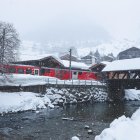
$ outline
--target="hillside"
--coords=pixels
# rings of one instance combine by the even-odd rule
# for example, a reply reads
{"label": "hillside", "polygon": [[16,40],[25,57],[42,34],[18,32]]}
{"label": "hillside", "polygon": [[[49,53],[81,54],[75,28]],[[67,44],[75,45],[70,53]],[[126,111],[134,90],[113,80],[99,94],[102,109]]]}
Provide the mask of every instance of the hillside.
{"label": "hillside", "polygon": [[90,52],[91,51],[95,52],[98,48],[99,53],[102,55],[106,55],[110,53],[113,53],[114,56],[117,56],[118,53],[133,46],[140,48],[140,42],[125,40],[127,39],[120,41],[114,40],[110,42],[106,43],[101,43],[94,41],[78,41],[74,43],[66,42],[68,41],[52,42],[48,42],[45,44],[38,43],[30,41],[23,41],[21,45],[19,50],[20,60],[21,60],[28,57],[48,54],[52,54],[58,56],[60,53],[69,52],[69,48],[72,46],[74,46],[77,50],[79,56],[84,56]]}

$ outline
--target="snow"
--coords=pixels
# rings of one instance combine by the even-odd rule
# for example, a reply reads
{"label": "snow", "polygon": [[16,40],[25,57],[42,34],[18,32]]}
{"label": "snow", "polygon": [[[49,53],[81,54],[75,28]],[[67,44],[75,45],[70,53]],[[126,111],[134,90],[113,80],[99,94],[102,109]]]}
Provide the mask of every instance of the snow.
{"label": "snow", "polygon": [[54,107],[51,103],[50,99],[46,96],[40,97],[40,95],[35,93],[29,92],[15,92],[11,93],[5,92],[0,92],[0,113],[16,112],[18,111],[35,110],[39,109],[40,108],[46,108],[46,104],[47,105],[50,107]]}
{"label": "snow", "polygon": [[140,138],[140,132],[139,134],[140,126],[140,107],[132,116],[131,118],[128,118],[123,115],[124,116],[119,117],[119,118],[114,120],[110,125],[110,127],[105,129],[106,130],[103,130],[101,134],[95,137],[95,140],[139,140]]}
{"label": "snow", "polygon": [[112,62],[104,61],[99,62],[106,65],[107,65]]}
{"label": "snow", "polygon": [[116,71],[131,70],[139,70],[140,68],[140,58],[133,58],[135,59],[131,59],[117,60],[112,62],[106,65],[106,67],[102,70],[103,72],[110,71]]}
{"label": "snow", "polygon": [[[101,134],[95,137],[95,140],[139,140],[140,138],[140,132],[139,134],[140,126],[140,108],[134,113],[133,114],[131,118],[129,118],[127,117],[123,115],[124,116],[119,117],[119,118],[114,120],[110,125],[110,127],[103,130]],[[140,90],[132,89],[126,89],[125,92],[125,99],[128,100],[140,100]]]}
{"label": "snow", "polygon": [[[81,62],[76,62],[72,61],[71,63],[71,67],[75,68],[88,69],[90,69],[88,68],[90,67],[85,64]],[[61,60],[63,64],[65,67],[69,67],[69,61],[67,60]]]}
{"label": "snow", "polygon": [[73,140],[81,140],[76,136],[74,136],[70,139]]}
{"label": "snow", "polygon": [[21,85],[22,86],[37,85],[52,84],[56,84],[77,85],[101,85],[101,83],[97,81],[93,80],[79,80],[81,81],[77,80],[60,80],[56,78],[52,77],[45,76],[41,76],[26,74],[27,75],[23,74],[13,74],[11,75],[6,75],[7,78],[5,79],[1,74],[0,77],[0,86],[4,86],[8,85],[15,86]]}
{"label": "snow", "polygon": [[126,89],[125,92],[125,99],[128,100],[140,100],[140,90],[132,89]]}

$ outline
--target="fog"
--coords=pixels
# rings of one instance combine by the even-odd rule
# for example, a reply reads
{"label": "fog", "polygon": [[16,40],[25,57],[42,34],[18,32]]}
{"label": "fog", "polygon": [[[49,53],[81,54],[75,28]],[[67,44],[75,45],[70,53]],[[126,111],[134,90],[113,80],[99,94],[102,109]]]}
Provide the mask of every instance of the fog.
{"label": "fog", "polygon": [[139,8],[140,4],[140,0],[104,0],[106,1],[100,0],[0,0],[0,20],[8,22],[13,23],[15,27],[19,33],[22,40],[30,40],[39,42],[43,42],[53,40],[53,41],[62,40],[68,40],[72,41],[79,40],[97,40],[106,41],[114,39],[118,39],[127,38],[133,40],[139,39],[140,31],[140,15],[139,17],[140,10]]}

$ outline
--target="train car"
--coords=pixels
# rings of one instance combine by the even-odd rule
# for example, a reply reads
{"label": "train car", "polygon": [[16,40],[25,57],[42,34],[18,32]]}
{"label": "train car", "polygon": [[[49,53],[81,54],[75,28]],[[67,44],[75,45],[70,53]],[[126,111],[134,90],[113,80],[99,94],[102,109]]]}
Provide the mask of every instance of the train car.
{"label": "train car", "polygon": [[[40,67],[28,65],[9,64],[7,65],[3,65],[3,70],[4,68],[3,72],[10,74],[10,73],[17,74],[26,74],[37,75],[44,76],[55,77],[61,80],[67,80],[71,79],[76,80],[97,80],[97,78],[94,73],[90,71],[74,70],[69,71],[69,69],[50,68],[44,67]],[[2,66],[0,66],[1,68],[2,70]]]}
{"label": "train car", "polygon": [[41,75],[46,76],[55,77],[62,80],[68,80],[70,79],[79,80],[77,79],[82,80],[97,80],[97,79],[94,73],[90,71],[85,71],[73,70],[69,71],[68,69],[60,69],[52,68],[42,67],[41,70]]}
{"label": "train car", "polygon": [[4,65],[3,68],[4,68],[4,72],[10,74],[10,73],[17,74],[29,74],[36,75],[40,75],[40,67],[27,65],[23,65],[11,64],[7,64],[9,65]]}

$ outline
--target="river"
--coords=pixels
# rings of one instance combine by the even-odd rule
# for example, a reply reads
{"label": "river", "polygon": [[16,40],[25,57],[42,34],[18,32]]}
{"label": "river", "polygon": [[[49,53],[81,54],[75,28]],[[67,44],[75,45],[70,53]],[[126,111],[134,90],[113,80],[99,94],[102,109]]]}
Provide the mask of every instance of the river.
{"label": "river", "polygon": [[[103,129],[107,127],[109,127],[110,122],[111,122],[116,118],[121,117],[119,116],[125,115],[129,117],[134,113],[136,109],[138,109],[140,105],[140,101],[126,101],[126,102],[104,103],[99,103],[71,105],[63,107],[57,107],[53,109],[49,109],[49,108],[36,111],[30,111],[6,114],[2,116],[0,116],[0,140],[70,140],[72,137],[77,135],[80,139],[81,140],[94,140],[95,135],[96,135],[100,134]],[[93,130],[93,134],[88,134],[88,130],[84,128],[86,124],[89,128]]]}

